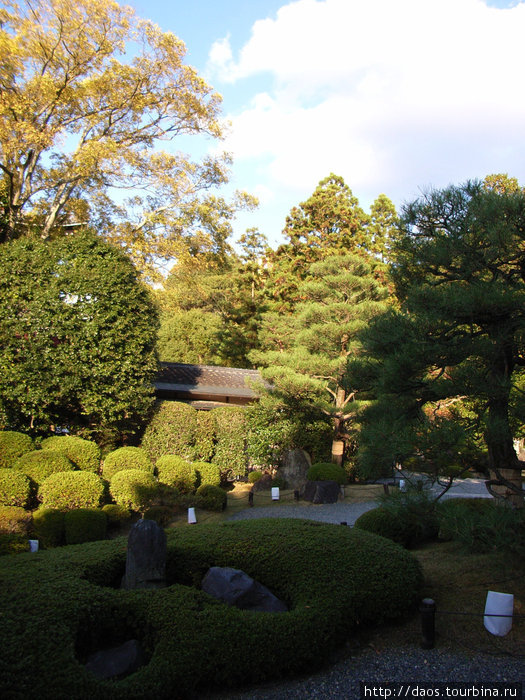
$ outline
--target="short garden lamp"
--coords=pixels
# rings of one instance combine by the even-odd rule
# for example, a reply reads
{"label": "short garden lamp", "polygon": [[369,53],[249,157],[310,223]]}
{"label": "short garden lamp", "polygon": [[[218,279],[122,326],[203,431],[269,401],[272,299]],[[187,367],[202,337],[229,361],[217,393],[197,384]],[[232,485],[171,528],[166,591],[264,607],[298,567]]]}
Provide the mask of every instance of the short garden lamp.
{"label": "short garden lamp", "polygon": [[272,487],[271,491],[272,497],[272,501],[278,501],[280,497],[279,492],[279,487]]}
{"label": "short garden lamp", "polygon": [[505,636],[511,629],[512,623],[514,596],[510,594],[488,591],[487,596],[485,609],[484,624],[485,628],[492,634],[496,636]]}
{"label": "short garden lamp", "polygon": [[196,516],[195,513],[195,508],[193,507],[189,507],[188,510],[188,523],[191,524],[196,524],[197,522]]}

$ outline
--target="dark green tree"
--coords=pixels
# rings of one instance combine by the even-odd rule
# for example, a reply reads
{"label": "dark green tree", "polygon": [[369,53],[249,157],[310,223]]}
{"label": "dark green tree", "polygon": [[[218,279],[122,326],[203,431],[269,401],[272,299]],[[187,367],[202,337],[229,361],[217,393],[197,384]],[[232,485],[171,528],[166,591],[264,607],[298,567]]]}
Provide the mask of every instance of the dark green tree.
{"label": "dark green tree", "polygon": [[385,310],[387,291],[374,276],[374,267],[381,264],[372,259],[368,262],[360,255],[332,256],[310,265],[307,277],[297,288],[301,300],[292,316],[270,313],[264,317],[261,336],[263,350],[251,354],[251,359],[264,369],[264,377],[272,383],[271,393],[280,397],[287,405],[290,414],[299,412],[328,417],[332,426],[332,460],[342,464],[345,449],[353,439],[349,426],[356,411],[356,387],[349,383],[346,372],[348,360],[360,352],[358,334],[373,316]]}
{"label": "dark green tree", "polygon": [[361,459],[366,468],[391,464],[393,460],[428,456],[431,461],[439,455],[450,466],[472,465],[472,450],[481,435],[488,451],[491,484],[517,503],[522,502],[521,467],[513,446],[514,427],[523,424],[525,416],[522,389],[525,360],[525,195],[522,190],[487,186],[486,180],[431,192],[405,207],[401,218],[401,235],[394,247],[393,277],[402,308],[375,319],[361,338],[369,360],[361,368],[361,378],[368,375],[369,386],[377,393],[378,402],[370,408],[362,439],[364,446]]}
{"label": "dark green tree", "polygon": [[88,232],[54,240],[20,239],[3,245],[0,262],[0,420],[5,426],[23,431],[46,432],[51,425],[67,425],[76,432],[94,436],[104,431],[134,432],[144,422],[153,399],[152,379],[156,370],[155,346],[157,327],[157,314],[149,293],[139,281],[134,267],[124,253]]}

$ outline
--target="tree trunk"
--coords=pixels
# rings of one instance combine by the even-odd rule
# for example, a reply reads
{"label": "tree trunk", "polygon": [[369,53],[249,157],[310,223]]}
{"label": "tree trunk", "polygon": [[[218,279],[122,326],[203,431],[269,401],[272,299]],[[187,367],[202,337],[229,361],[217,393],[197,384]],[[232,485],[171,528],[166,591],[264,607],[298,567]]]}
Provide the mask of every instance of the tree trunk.
{"label": "tree trunk", "polygon": [[343,415],[343,410],[345,405],[346,393],[344,389],[338,386],[336,394],[336,406],[337,412],[334,417],[334,429],[332,447],[331,461],[339,466],[343,466],[344,456],[344,446],[345,444],[342,435],[345,423]]}
{"label": "tree trunk", "polygon": [[491,481],[489,490],[495,495],[503,498],[516,507],[522,508],[524,504],[521,473],[523,464],[518,458],[514,449],[514,445],[508,418],[508,400],[502,397],[489,401],[489,423],[485,436],[485,440],[488,448],[490,477]]}

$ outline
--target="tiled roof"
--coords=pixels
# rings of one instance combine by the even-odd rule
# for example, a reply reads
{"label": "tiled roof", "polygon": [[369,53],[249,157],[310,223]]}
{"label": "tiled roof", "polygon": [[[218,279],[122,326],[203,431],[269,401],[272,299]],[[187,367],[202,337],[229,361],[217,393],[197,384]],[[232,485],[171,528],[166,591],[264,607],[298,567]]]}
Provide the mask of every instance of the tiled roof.
{"label": "tiled roof", "polygon": [[255,392],[247,385],[247,381],[256,381],[261,379],[260,373],[255,370],[189,364],[161,362],[155,383],[156,390],[187,393],[194,397],[205,395],[229,396],[250,399],[255,398]]}

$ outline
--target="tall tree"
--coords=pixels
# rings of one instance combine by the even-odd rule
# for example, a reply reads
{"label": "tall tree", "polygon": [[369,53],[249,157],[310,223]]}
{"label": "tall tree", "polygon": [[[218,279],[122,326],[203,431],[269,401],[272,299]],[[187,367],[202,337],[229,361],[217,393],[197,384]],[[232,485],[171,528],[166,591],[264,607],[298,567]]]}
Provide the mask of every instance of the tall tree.
{"label": "tall tree", "polygon": [[[401,236],[395,245],[394,281],[403,308],[375,320],[362,339],[370,359],[368,366],[372,385],[378,393],[379,401],[369,413],[370,424],[383,430],[384,456],[391,459],[418,451],[418,436],[429,444],[448,440],[448,449],[457,453],[477,432],[482,434],[487,447],[492,486],[502,487],[511,499],[522,504],[521,464],[513,448],[512,422],[523,423],[523,401],[518,399],[525,365],[525,195],[521,189],[493,187],[476,182],[430,193],[405,207],[401,219]],[[368,450],[378,441],[378,430],[369,432]],[[399,436],[409,435],[415,442],[401,445]],[[448,413],[441,412],[436,420],[435,408],[449,408]],[[388,447],[396,447],[399,453],[388,453]]]}
{"label": "tall tree", "polygon": [[356,387],[349,383],[346,370],[349,358],[360,352],[358,334],[373,316],[386,309],[387,290],[373,275],[373,266],[379,264],[372,259],[368,263],[363,257],[355,255],[332,256],[310,265],[306,279],[299,285],[298,292],[301,299],[293,315],[268,314],[263,320],[264,351],[252,353],[251,358],[259,365],[266,368],[262,375],[272,383],[271,393],[284,398],[292,412],[302,405],[311,413],[312,409],[329,417],[333,427],[332,460],[341,465],[344,457],[344,446],[349,444],[352,438],[348,428],[356,408]]}
{"label": "tall tree", "polygon": [[[193,69],[184,64],[185,46],[181,40],[150,22],[138,19],[131,9],[108,0],[82,0],[72,3],[61,0],[33,0],[23,3],[7,0],[0,10],[0,91],[0,168],[4,177],[6,227],[2,227],[3,241],[35,229],[46,239],[66,223],[96,223],[106,237],[125,247],[139,265],[150,266],[155,259],[179,256],[182,243],[210,251],[223,245],[231,230],[230,221],[236,208],[249,201],[241,194],[237,202],[229,203],[211,192],[227,180],[228,158],[208,158],[197,164],[180,152],[155,150],[158,140],[172,140],[183,134],[201,134],[220,138],[219,112],[221,99]],[[125,202],[111,197],[116,188],[133,189],[136,195]]]}
{"label": "tall tree", "polygon": [[91,233],[51,240],[21,239],[4,244],[0,260],[0,424],[15,429],[45,432],[52,424],[67,425],[73,429],[95,435],[108,430],[131,434],[142,425],[154,400],[152,381],[157,368],[155,351],[157,316],[149,291],[139,282],[136,270],[125,254]]}

